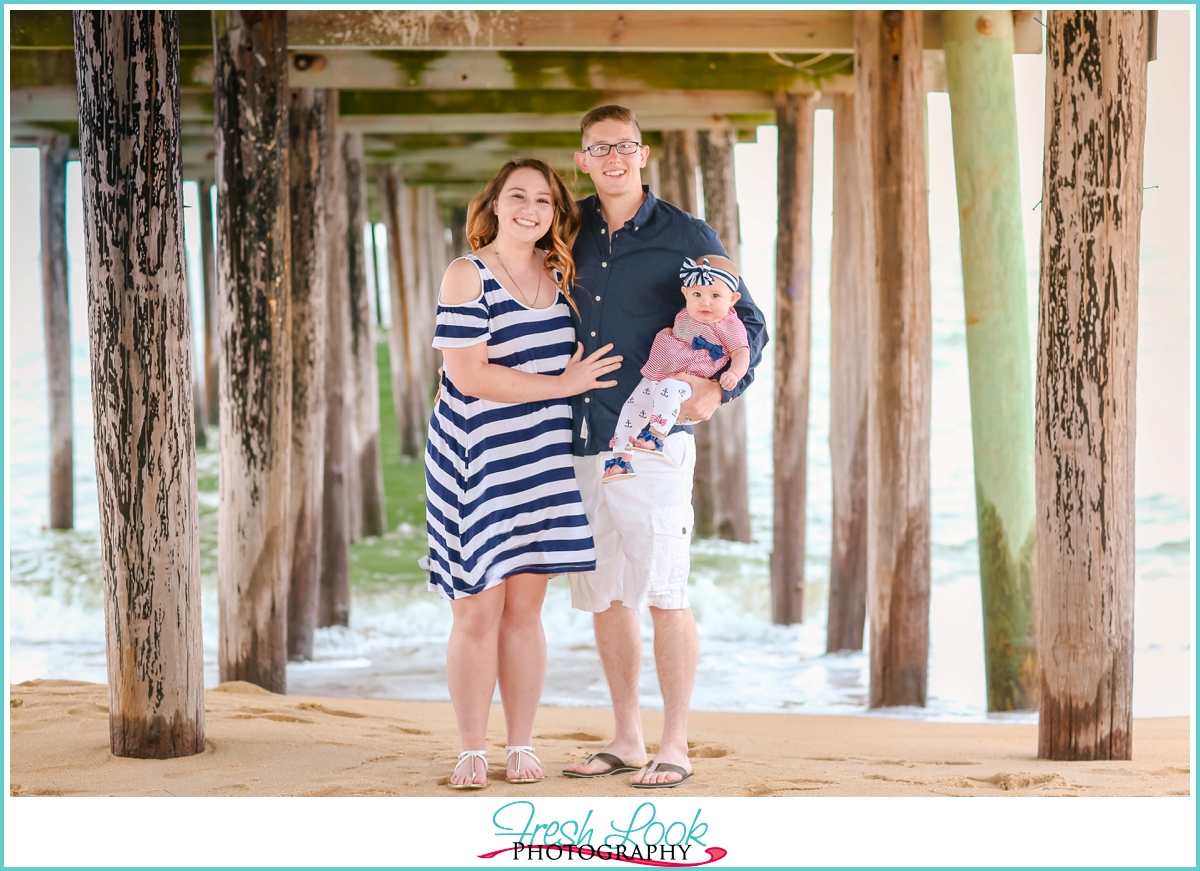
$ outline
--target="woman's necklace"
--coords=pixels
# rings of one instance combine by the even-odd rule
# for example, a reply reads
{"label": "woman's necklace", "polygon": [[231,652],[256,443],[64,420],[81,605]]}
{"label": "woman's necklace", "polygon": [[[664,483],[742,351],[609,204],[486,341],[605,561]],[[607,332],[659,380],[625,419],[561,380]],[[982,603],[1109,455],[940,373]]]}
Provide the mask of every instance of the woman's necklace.
{"label": "woman's necklace", "polygon": [[496,255],[498,263],[504,270],[509,279],[519,293],[526,306],[530,308],[537,308],[536,304],[540,296],[541,278],[541,270],[539,270],[537,286],[535,290],[535,295],[532,302],[529,301],[527,296],[512,274],[503,263],[498,247],[493,243],[491,247]]}

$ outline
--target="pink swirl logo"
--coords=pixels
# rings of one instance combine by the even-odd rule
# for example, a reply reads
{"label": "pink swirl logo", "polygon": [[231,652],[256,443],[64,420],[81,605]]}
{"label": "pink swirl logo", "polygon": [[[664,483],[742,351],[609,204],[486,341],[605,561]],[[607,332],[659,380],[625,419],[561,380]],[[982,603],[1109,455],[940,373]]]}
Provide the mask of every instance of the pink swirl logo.
{"label": "pink swirl logo", "polygon": [[[491,859],[510,852],[514,853],[513,859],[517,860],[521,851],[527,851],[527,859],[533,859],[532,851],[537,851],[537,859],[558,860],[565,854],[569,855],[573,854],[584,860],[596,858],[606,861],[619,861],[637,865],[672,868],[692,868],[711,864],[721,860],[728,854],[726,849],[718,847],[706,847],[705,852],[708,856],[707,860],[695,862],[680,862],[625,855],[624,844],[615,848],[604,846],[596,847],[586,844],[581,846],[556,844],[552,845],[528,845],[518,844],[512,847],[502,849],[478,855],[483,859]],[[549,850],[556,850],[558,855],[550,855]]]}

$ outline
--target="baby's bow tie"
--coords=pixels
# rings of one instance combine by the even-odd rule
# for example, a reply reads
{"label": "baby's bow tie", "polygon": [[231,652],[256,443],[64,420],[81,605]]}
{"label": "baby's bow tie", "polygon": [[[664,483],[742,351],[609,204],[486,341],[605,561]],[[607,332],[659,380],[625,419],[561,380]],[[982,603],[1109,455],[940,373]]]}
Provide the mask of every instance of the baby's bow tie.
{"label": "baby's bow tie", "polygon": [[718,360],[725,355],[722,345],[707,340],[701,336],[695,336],[692,340],[692,348],[696,350],[702,350],[707,351],[710,355],[712,360]]}

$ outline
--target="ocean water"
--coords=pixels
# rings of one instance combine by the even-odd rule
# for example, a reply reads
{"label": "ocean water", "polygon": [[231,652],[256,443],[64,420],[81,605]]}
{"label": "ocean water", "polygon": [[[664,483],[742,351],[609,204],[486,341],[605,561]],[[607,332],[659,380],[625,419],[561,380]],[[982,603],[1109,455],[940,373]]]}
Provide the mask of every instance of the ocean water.
{"label": "ocean water", "polygon": [[[700,635],[700,661],[693,701],[694,709],[867,715],[868,663],[866,652],[824,655],[830,539],[829,392],[829,184],[821,169],[828,166],[829,117],[819,112],[814,228],[813,329],[805,620],[790,628],[770,624],[772,345],[746,398],[753,542],[694,541],[691,595]],[[76,530],[48,531],[46,409],[36,228],[10,226],[6,305],[7,677],[12,683],[34,678],[106,680],[83,267],[78,213],[69,216],[75,422]],[[1134,714],[1138,716],[1186,716],[1193,706],[1189,399],[1191,395],[1189,264],[1186,251],[1161,245],[1144,233],[1140,308]],[[931,639],[928,707],[891,709],[871,715],[971,721],[1034,721],[1035,712],[987,716],[963,308],[952,183],[931,171],[930,190],[933,320],[932,547]],[[399,583],[393,588],[353,597],[350,628],[319,630],[314,662],[288,666],[290,693],[446,701],[444,657],[450,607],[431,593]],[[607,706],[608,697],[588,615],[571,609],[566,582],[554,579],[544,609],[550,661],[545,704]],[[742,269],[748,285],[772,322],[773,217],[743,207]],[[739,186],[743,204],[772,200],[761,165],[774,166],[773,129],[763,128],[758,147],[739,146]],[[206,686],[216,685],[217,606],[215,557],[210,543],[201,562]],[[642,699],[646,708],[659,707],[649,616],[644,617]],[[201,493],[201,538],[215,542],[216,493]],[[931,166],[937,166],[940,124],[945,120],[931,100]],[[1030,331],[1035,335],[1036,246],[1030,259]],[[215,452],[199,455],[200,477],[218,474]],[[12,152],[14,184],[28,156]],[[186,213],[191,248],[197,236],[194,209]],[[423,536],[425,530],[402,526],[396,536]],[[21,195],[10,186],[10,217]],[[79,191],[76,166],[68,181]]]}

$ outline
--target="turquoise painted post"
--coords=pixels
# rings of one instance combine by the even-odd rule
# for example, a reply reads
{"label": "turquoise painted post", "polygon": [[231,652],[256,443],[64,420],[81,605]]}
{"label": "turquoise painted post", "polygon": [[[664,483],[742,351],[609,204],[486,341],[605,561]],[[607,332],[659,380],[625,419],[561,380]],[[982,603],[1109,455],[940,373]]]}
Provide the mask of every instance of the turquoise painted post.
{"label": "turquoise painted post", "polygon": [[1034,613],[1035,569],[1034,405],[1026,293],[1026,265],[1022,231],[1011,11],[998,9],[942,12],[946,76],[950,100],[962,254],[988,701],[989,711],[1029,709],[1039,704]]}

